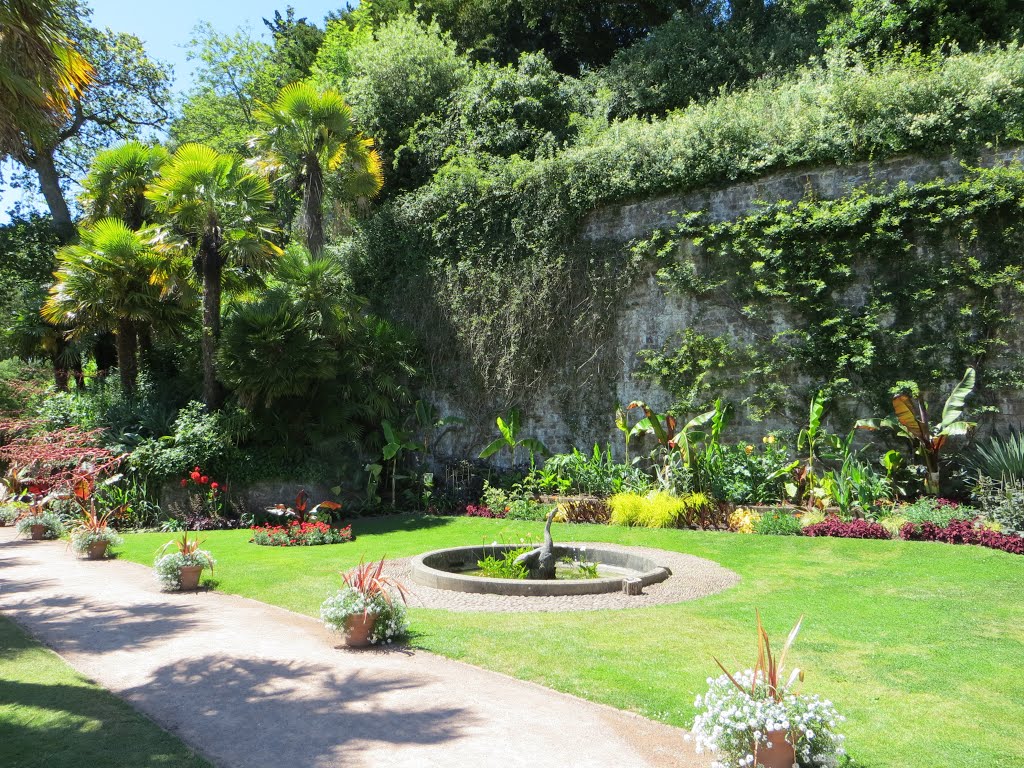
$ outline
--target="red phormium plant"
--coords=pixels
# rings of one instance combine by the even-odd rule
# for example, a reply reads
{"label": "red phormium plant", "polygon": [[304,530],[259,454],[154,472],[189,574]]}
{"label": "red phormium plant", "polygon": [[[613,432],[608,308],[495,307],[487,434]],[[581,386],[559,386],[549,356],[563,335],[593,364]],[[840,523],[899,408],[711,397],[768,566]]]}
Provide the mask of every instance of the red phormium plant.
{"label": "red phormium plant", "polygon": [[362,558],[357,566],[342,574],[342,580],[346,586],[360,593],[369,600],[379,595],[387,602],[391,603],[390,588],[395,589],[405,603],[407,601],[407,592],[403,584],[383,574],[384,557],[378,562],[364,563]]}
{"label": "red phormium plant", "polygon": [[799,631],[803,620],[802,615],[791,631],[777,659],[772,651],[768,635],[761,622],[759,611],[757,611],[758,657],[754,669],[754,677],[753,688],[749,691],[739,683],[717,658],[714,659],[732,683],[742,692],[755,696],[758,683],[763,684],[774,701],[781,701],[796,680],[803,681],[803,672],[799,669],[794,669],[785,683],[780,683],[783,677],[786,657]]}

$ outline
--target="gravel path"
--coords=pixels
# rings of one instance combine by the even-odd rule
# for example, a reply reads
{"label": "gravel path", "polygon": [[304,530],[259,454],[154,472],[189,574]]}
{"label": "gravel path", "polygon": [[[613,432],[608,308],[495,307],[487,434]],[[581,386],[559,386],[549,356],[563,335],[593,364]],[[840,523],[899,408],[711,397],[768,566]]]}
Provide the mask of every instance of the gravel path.
{"label": "gravel path", "polygon": [[385,572],[400,579],[410,591],[410,606],[464,612],[532,612],[587,611],[634,608],[688,601],[720,592],[738,583],[741,579],[737,574],[711,561],[690,555],[657,549],[601,543],[558,542],[567,546],[594,547],[634,552],[670,569],[672,575],[665,581],[645,587],[642,595],[630,596],[622,592],[569,596],[508,596],[459,592],[428,587],[413,582],[411,578],[411,558],[389,561]]}
{"label": "gravel path", "polygon": [[0,528],[0,609],[83,673],[121,696],[222,768],[448,768],[455,766],[602,768],[704,768],[710,761],[697,756],[679,729],[420,651],[396,649],[363,652],[347,650],[315,620],[251,600],[209,591],[184,594],[160,593],[150,568],[122,561],[86,561],[77,559],[63,542],[15,541],[12,528]]}

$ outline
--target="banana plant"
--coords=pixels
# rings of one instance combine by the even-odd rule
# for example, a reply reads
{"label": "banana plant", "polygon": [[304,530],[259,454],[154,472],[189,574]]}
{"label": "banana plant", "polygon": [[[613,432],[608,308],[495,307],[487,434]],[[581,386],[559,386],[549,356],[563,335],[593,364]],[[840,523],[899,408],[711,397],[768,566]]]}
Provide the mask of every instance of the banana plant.
{"label": "banana plant", "polygon": [[405,452],[423,452],[427,449],[424,443],[415,440],[408,434],[392,426],[389,421],[384,420],[381,425],[386,441],[382,451],[382,457],[385,462],[391,461],[390,481],[391,487],[391,499],[392,507],[396,507],[396,486],[398,462]]}
{"label": "banana plant", "polygon": [[495,421],[501,436],[493,441],[481,451],[478,458],[485,459],[490,457],[507,448],[511,451],[513,467],[516,463],[516,450],[523,447],[529,452],[531,468],[535,463],[535,456],[539,453],[545,455],[550,453],[544,443],[535,438],[519,438],[520,421],[520,413],[518,409],[511,409],[505,418],[499,416]]}
{"label": "banana plant", "polygon": [[897,394],[893,399],[894,417],[879,419],[865,419],[857,422],[855,427],[869,430],[888,429],[910,442],[914,450],[921,455],[926,467],[925,492],[930,495],[938,495],[940,487],[940,466],[939,459],[941,450],[950,437],[967,435],[977,424],[962,420],[966,399],[974,390],[976,377],[975,368],[968,367],[963,377],[953,390],[945,402],[939,422],[935,425],[930,421],[927,403],[915,392]]}
{"label": "banana plant", "polygon": [[808,475],[814,475],[815,465],[819,443],[819,433],[822,433],[822,423],[826,405],[826,399],[823,391],[817,391],[811,400],[808,425],[799,432],[797,440],[797,450],[807,450],[806,466]]}

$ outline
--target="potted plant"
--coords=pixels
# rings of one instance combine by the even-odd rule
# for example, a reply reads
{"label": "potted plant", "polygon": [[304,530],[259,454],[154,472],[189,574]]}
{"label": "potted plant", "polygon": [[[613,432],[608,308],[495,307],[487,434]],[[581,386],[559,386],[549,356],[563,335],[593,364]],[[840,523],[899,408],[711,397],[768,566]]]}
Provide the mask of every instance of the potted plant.
{"label": "potted plant", "polygon": [[389,643],[394,639],[405,634],[408,628],[405,605],[406,591],[402,584],[383,574],[384,558],[377,563],[365,563],[361,560],[359,565],[342,575],[344,585],[337,593],[325,600],[321,607],[321,617],[326,626],[344,633],[345,643],[350,647],[364,647],[371,644]]}
{"label": "potted plant", "polygon": [[0,506],[0,527],[3,527],[15,524],[18,518],[28,507],[20,502],[7,502]]}
{"label": "potted plant", "polygon": [[[202,542],[198,537],[191,538],[186,530],[180,538],[167,543],[158,552],[154,568],[157,577],[163,587],[168,590],[180,590],[185,591],[197,589],[201,572],[206,568],[213,570],[215,562],[210,552],[198,548]],[[175,547],[176,551],[166,553],[170,547]]]}
{"label": "potted plant", "polygon": [[33,500],[29,505],[28,510],[19,517],[16,522],[16,529],[19,534],[24,535],[29,534],[32,540],[57,539],[63,534],[64,530],[62,522],[56,514],[45,511],[45,506],[53,497],[47,496],[39,500]]}
{"label": "potted plant", "polygon": [[89,560],[97,560],[102,559],[107,555],[108,548],[119,545],[122,540],[115,530],[109,527],[108,523],[111,512],[107,512],[101,515],[97,514],[94,501],[90,500],[90,505],[87,509],[83,505],[80,517],[70,531],[70,543],[73,550],[78,553],[86,555]]}
{"label": "potted plant", "polygon": [[843,746],[844,736],[834,730],[845,719],[837,713],[832,703],[815,695],[797,694],[796,687],[803,679],[803,672],[795,668],[788,678],[784,678],[784,667],[787,654],[801,626],[802,618],[794,627],[777,659],[772,652],[768,637],[757,614],[758,656],[754,668],[730,674],[719,661],[714,659],[725,674],[715,679],[708,678],[709,690],[696,698],[695,706],[699,711],[692,729],[698,753],[706,749],[716,754],[716,766],[720,768],[791,768],[796,764],[833,767],[845,753]]}

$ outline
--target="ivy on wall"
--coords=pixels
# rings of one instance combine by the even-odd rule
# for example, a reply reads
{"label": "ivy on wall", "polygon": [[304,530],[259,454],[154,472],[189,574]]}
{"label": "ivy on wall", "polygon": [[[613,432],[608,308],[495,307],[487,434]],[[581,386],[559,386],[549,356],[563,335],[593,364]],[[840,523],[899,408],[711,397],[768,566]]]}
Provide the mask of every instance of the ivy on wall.
{"label": "ivy on wall", "polygon": [[731,222],[709,224],[690,216],[671,234],[644,243],[646,250],[662,255],[659,276],[667,290],[690,295],[729,318],[731,329],[719,335],[686,331],[660,349],[646,351],[643,373],[673,394],[678,409],[690,411],[715,396],[706,384],[711,379],[743,399],[755,418],[772,413],[802,416],[811,393],[819,389],[861,415],[884,411],[894,382],[911,380],[934,392],[970,365],[979,369],[979,395],[990,403],[1009,390],[1024,388],[1024,348],[1017,321],[1024,304],[1024,167],[1016,164],[988,169],[973,169],[959,182],[938,181],[889,189],[861,188],[840,199],[774,203]]}

